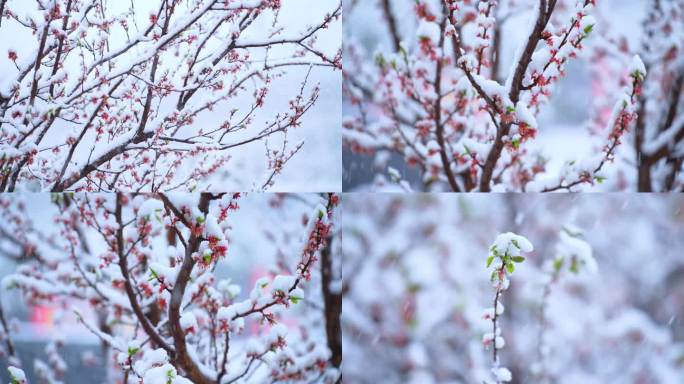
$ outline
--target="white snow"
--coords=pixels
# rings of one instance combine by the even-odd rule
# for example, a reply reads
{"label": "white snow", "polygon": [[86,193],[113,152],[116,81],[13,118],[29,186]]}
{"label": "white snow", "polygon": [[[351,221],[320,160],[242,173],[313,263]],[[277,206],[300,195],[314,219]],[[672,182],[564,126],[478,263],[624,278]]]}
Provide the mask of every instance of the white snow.
{"label": "white snow", "polygon": [[420,38],[428,39],[435,43],[439,42],[440,36],[440,30],[439,25],[433,22],[430,22],[423,20],[419,25],[416,35]]}
{"label": "white snow", "polygon": [[296,276],[288,275],[277,275],[273,280],[271,284],[271,292],[274,293],[280,291],[287,293],[289,289],[293,287],[296,280]]}
{"label": "white snow", "polygon": [[528,253],[534,250],[532,243],[526,238],[511,232],[506,232],[508,233],[499,234],[492,245],[501,254],[508,254],[511,256],[519,256],[523,252]]}
{"label": "white snow", "polygon": [[198,325],[197,320],[193,312],[182,312],[180,319],[180,324],[182,329],[186,332],[190,333],[190,332],[194,333],[198,333]]}
{"label": "white snow", "polygon": [[512,376],[511,371],[504,367],[500,367],[498,368],[493,369],[493,373],[496,378],[497,382],[498,381],[508,382],[512,380]]}
{"label": "white snow", "polygon": [[635,55],[633,58],[629,68],[629,72],[633,74],[638,73],[639,73],[642,78],[647,75],[647,73],[646,68],[644,63],[639,55]]}
{"label": "white snow", "polygon": [[590,272],[595,274],[598,270],[598,265],[593,256],[591,246],[584,240],[578,237],[574,236],[564,230],[560,232],[560,240],[557,246],[557,252],[558,256],[564,257],[569,259],[576,258],[580,265],[586,268]]}
{"label": "white snow", "polygon": [[525,102],[519,101],[516,105],[516,116],[518,121],[524,123],[530,127],[536,129],[537,127],[537,120],[527,107]]}
{"label": "white snow", "polygon": [[26,384],[27,382],[26,376],[23,370],[13,366],[10,366],[6,369],[8,369],[10,376],[10,377],[13,381],[13,383],[22,384]]}

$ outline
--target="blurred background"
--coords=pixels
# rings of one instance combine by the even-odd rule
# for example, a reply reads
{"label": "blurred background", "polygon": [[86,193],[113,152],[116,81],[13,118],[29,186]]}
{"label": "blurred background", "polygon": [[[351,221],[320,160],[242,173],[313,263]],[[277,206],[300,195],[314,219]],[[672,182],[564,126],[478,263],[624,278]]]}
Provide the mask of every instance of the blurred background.
{"label": "blurred background", "polygon": [[[684,196],[623,194],[615,195],[457,195],[419,194],[407,195],[346,193],[343,202],[344,304],[343,319],[345,380],[356,383],[481,383],[490,377],[492,351],[484,349],[481,337],[492,328],[491,320],[482,319],[484,309],[492,306],[494,293],[486,263],[489,247],[499,233],[511,231],[529,238],[535,249],[522,264],[518,264],[503,299],[505,310],[500,322],[506,346],[500,351],[501,364],[513,372],[513,383],[675,384],[684,382],[684,202]],[[543,323],[540,318],[545,286],[550,280],[549,264],[562,250],[560,232],[571,227],[592,249],[599,271],[580,268],[578,273],[564,271],[550,288]],[[543,381],[540,372],[547,372]]]}
{"label": "blurred background", "polygon": [[[581,56],[568,64],[566,74],[555,87],[554,93],[537,118],[540,129],[536,139],[525,144],[530,153],[538,153],[548,159],[547,169],[550,173],[559,170],[564,163],[582,158],[591,152],[597,140],[589,134],[589,125],[596,99],[592,89],[592,58]],[[345,0],[345,18],[343,28],[343,44],[352,41],[361,45],[368,54],[366,61],[371,66],[376,53],[391,51],[392,42],[382,9],[382,0],[369,1]],[[595,16],[598,20],[595,30],[604,37],[622,40],[633,53],[640,52],[645,16],[646,0],[602,0],[596,2]],[[354,153],[346,145],[343,150],[343,190],[348,191],[364,191],[372,188],[378,174],[387,174],[387,168],[375,166],[381,162],[384,166],[385,155],[376,156]],[[501,63],[499,77],[506,78],[516,50],[526,39],[527,26],[535,0],[520,0],[511,2],[520,5],[530,4],[523,11],[511,14],[502,24],[500,53]],[[393,13],[400,22],[398,29],[407,47],[415,47],[418,38],[416,34],[417,26],[414,8],[416,2],[407,0],[391,0]],[[408,167],[402,156],[388,153],[386,166],[397,169],[404,180],[409,182],[414,189],[423,190],[420,170],[416,167]],[[349,103],[349,98],[345,96],[343,100],[343,116],[355,116],[359,109]],[[568,6],[575,4],[574,0],[558,1],[558,13],[568,12]],[[625,146],[617,157],[632,156],[629,152],[632,148]],[[593,43],[591,37],[584,44],[588,46]],[[611,79],[617,84],[620,78]],[[622,172],[636,173],[629,169],[625,171]]]}

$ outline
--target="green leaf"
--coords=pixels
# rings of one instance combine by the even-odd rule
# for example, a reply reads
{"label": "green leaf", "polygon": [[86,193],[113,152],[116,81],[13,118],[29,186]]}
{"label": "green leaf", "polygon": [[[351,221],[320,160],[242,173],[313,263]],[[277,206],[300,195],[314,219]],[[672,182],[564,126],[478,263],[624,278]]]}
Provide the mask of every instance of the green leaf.
{"label": "green leaf", "polygon": [[490,280],[492,282],[494,282],[497,278],[498,272],[499,271],[495,270],[491,273]]}
{"label": "green leaf", "polygon": [[171,384],[172,383],[175,376],[175,374],[173,370],[169,369],[166,373],[167,379],[167,384]]}
{"label": "green leaf", "polygon": [[513,273],[515,269],[514,264],[510,263],[509,263],[507,264],[506,265],[506,269],[509,274],[511,274]]}
{"label": "green leaf", "polygon": [[633,77],[637,80],[643,81],[645,78],[644,74],[641,71],[637,70],[632,74],[632,78]]}
{"label": "green leaf", "polygon": [[524,257],[520,256],[515,256],[511,258],[513,262],[518,263],[522,263],[525,259]]}
{"label": "green leaf", "polygon": [[573,230],[573,229],[566,226],[564,226],[560,229],[567,234],[572,237],[578,238],[582,237],[582,233],[581,230]]}
{"label": "green leaf", "polygon": [[403,59],[405,63],[408,63],[408,52],[402,44],[399,48],[399,52],[400,52]]}
{"label": "green leaf", "polygon": [[487,260],[486,267],[489,268],[493,261],[494,257],[494,255],[490,255]]}
{"label": "green leaf", "polygon": [[594,25],[592,24],[593,25],[589,25],[584,28],[584,33],[587,34],[591,33],[593,31]]}
{"label": "green leaf", "polygon": [[139,348],[135,348],[129,347],[128,350],[128,354],[129,356],[133,356],[141,349]]}
{"label": "green leaf", "polygon": [[564,258],[560,257],[556,259],[555,259],[553,263],[553,267],[555,271],[555,272],[559,272],[561,269],[564,263]]}
{"label": "green leaf", "polygon": [[579,272],[579,266],[576,258],[573,258],[571,262],[570,271],[576,274]]}

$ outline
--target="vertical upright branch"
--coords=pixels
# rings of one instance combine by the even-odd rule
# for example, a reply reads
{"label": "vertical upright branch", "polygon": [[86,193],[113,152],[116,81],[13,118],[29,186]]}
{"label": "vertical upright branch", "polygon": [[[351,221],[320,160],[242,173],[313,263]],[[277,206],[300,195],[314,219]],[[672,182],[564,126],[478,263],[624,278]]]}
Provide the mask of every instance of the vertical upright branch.
{"label": "vertical upright branch", "polygon": [[[518,60],[510,82],[509,97],[513,104],[516,104],[519,100],[523,85],[524,76],[530,63],[537,44],[542,39],[542,35],[553,11],[554,1],[547,7],[547,0],[539,0],[537,18],[534,27]],[[480,191],[485,192],[491,192],[491,183],[495,168],[504,148],[504,139],[509,133],[511,127],[511,123],[502,123],[497,132],[495,141],[487,156],[480,181]]]}
{"label": "vertical upright branch", "polygon": [[482,340],[485,347],[492,346],[492,372],[495,378],[495,383],[507,382],[512,380],[512,375],[509,369],[501,366],[500,361],[499,350],[504,347],[505,341],[501,334],[501,329],[498,322],[499,316],[503,314],[504,308],[500,302],[503,292],[509,287],[510,283],[509,277],[514,272],[515,268],[514,263],[521,263],[526,259],[520,254],[533,251],[533,246],[527,239],[514,233],[508,232],[498,236],[490,248],[490,253],[487,259],[486,265],[488,269],[496,260],[495,266],[490,278],[495,291],[493,307],[485,310],[483,316],[484,320],[491,320],[492,326],[492,332],[484,335]]}
{"label": "vertical upright branch", "polygon": [[490,51],[491,73],[491,79],[498,82],[500,80],[499,77],[501,42],[502,25],[499,22],[494,24],[494,33],[491,52]]}
{"label": "vertical upright branch", "polygon": [[6,4],[6,0],[0,0],[0,27],[2,24],[2,18],[4,13],[4,9]]}
{"label": "vertical upright branch", "polygon": [[340,319],[342,308],[342,296],[340,290],[333,290],[331,287],[335,280],[333,271],[332,252],[332,235],[329,235],[321,252],[321,263],[322,289],[324,304],[327,342],[332,355],[330,361],[334,367],[340,368],[342,360],[342,352],[341,329]]}
{"label": "vertical upright branch", "polygon": [[382,0],[382,6],[385,17],[387,20],[387,24],[392,40],[394,51],[397,52],[401,49],[401,38],[397,26],[397,22],[392,9],[391,4],[391,0]]}
{"label": "vertical upright branch", "polygon": [[639,109],[636,126],[635,141],[638,164],[638,187],[640,192],[653,192],[652,173],[652,167],[660,161],[667,158],[669,165],[674,166],[664,186],[665,191],[671,190],[674,185],[675,179],[681,165],[677,166],[677,161],[682,159],[673,155],[673,148],[684,139],[684,126],[677,126],[676,120],[678,113],[684,81],[684,69],[681,69],[678,74],[673,74],[674,80],[666,99],[666,113],[662,123],[658,128],[657,135],[667,135],[672,132],[670,140],[664,140],[655,148],[648,148],[646,141],[646,127],[648,120],[646,113],[646,96],[643,92],[638,95]]}
{"label": "vertical upright branch", "polygon": [[539,329],[537,349],[537,363],[532,368],[535,383],[544,384],[553,382],[553,378],[549,375],[547,364],[549,349],[547,342],[548,323],[547,312],[550,303],[549,299],[553,288],[557,283],[566,270],[577,275],[582,269],[592,273],[597,271],[598,266],[592,254],[591,245],[582,239],[582,231],[577,228],[564,226],[560,233],[560,239],[556,246],[557,254],[553,260],[548,262],[545,282],[539,312]]}
{"label": "vertical upright branch", "polygon": [[[65,37],[60,33],[59,41],[52,71],[53,78],[57,73],[60,68],[61,64],[61,58],[64,48],[64,43]],[[67,0],[66,11],[64,14],[62,21],[62,31],[67,30],[69,15],[71,11],[72,4],[72,0]],[[54,90],[55,84],[51,83],[49,89],[50,97],[54,97]],[[0,18],[1,20],[2,11],[0,8]]]}
{"label": "vertical upright branch", "polygon": [[[436,130],[436,135],[439,148],[439,155],[449,184],[453,192],[460,192],[461,190],[451,167],[451,163],[450,156],[447,152],[447,145],[444,134],[444,125],[442,121],[442,91],[441,86],[444,57],[443,52],[436,60],[435,89],[436,99],[434,105],[434,119]],[[444,15],[439,26],[440,32],[439,46],[442,51],[445,45],[445,29],[449,18],[448,14],[448,10],[445,3],[442,4]]]}
{"label": "vertical upright branch", "polygon": [[134,313],[135,314],[143,329],[152,341],[167,351],[172,357],[175,351],[159,334],[144,313],[137,299],[136,294],[131,283],[131,277],[128,268],[127,255],[124,249],[124,240],[123,231],[124,227],[122,215],[122,208],[125,197],[122,193],[117,193],[116,198],[115,219],[118,226],[116,233],[116,250],[119,260],[119,265],[124,282],[124,288]]}
{"label": "vertical upright branch", "polygon": [[551,277],[551,279],[544,284],[542,299],[539,309],[539,329],[537,349],[537,354],[538,368],[536,373],[535,371],[535,379],[540,383],[545,383],[548,379],[548,374],[546,370],[546,358],[547,354],[546,350],[547,348],[545,340],[548,327],[547,312],[548,302],[551,292],[551,287],[558,279],[559,273],[559,269],[555,269]]}
{"label": "vertical upright branch", "polygon": [[10,335],[11,335],[9,327],[5,317],[0,295],[0,324],[2,327],[5,334],[5,341],[7,345],[7,349],[9,357],[8,362],[10,365],[14,365],[21,366],[21,362],[18,355]]}
{"label": "vertical upright branch", "polygon": [[646,119],[645,114],[645,98],[642,94],[635,128],[635,150],[637,157],[637,187],[639,192],[652,192],[651,167],[649,159],[643,150],[645,134]]}
{"label": "vertical upright branch", "polygon": [[[184,258],[173,288],[168,311],[169,325],[174,342],[176,353],[175,359],[178,365],[185,370],[187,376],[195,383],[208,383],[213,382],[200,369],[189,354],[185,338],[185,334],[180,323],[180,314],[183,297],[193,269],[195,264],[193,255],[198,249],[200,244],[203,239],[202,234],[196,234],[191,231],[191,235],[186,248]],[[206,216],[208,212],[209,204],[213,195],[204,192],[200,197],[199,210]],[[178,211],[165,196],[161,195],[164,203],[169,208],[178,216]]]}
{"label": "vertical upright branch", "polygon": [[[493,307],[494,308],[492,320],[492,334],[497,336],[497,332],[501,332],[500,328],[498,328],[498,321],[499,315],[497,312],[499,309],[499,299],[501,295],[502,291],[501,286],[497,286],[495,293]],[[492,359],[493,365],[495,369],[499,367],[499,360],[498,351],[501,345],[497,345],[496,336],[492,346]],[[504,273],[502,264],[502,267],[498,269],[497,274],[501,274]]]}
{"label": "vertical upright branch", "polygon": [[[635,150],[637,158],[637,187],[639,192],[652,192],[651,166],[649,156],[645,154],[643,148],[645,143],[646,129],[646,105],[645,94],[639,96],[640,107],[635,127]],[[645,66],[649,71],[651,62],[650,58],[652,54],[652,45],[654,40],[655,30],[651,25],[655,25],[656,20],[662,16],[662,12],[659,0],[654,0],[649,8],[648,15],[643,24],[645,31],[642,43],[642,48],[646,59]]]}
{"label": "vertical upright branch", "polygon": [[[493,8],[497,5],[496,1],[483,0],[478,7],[479,8],[478,25],[479,30],[478,37],[483,41],[489,40],[489,32],[493,29],[498,29],[495,22],[491,26],[489,21]],[[486,68],[490,63],[485,63],[485,51],[488,46],[487,44],[483,44],[476,47],[477,63],[477,68],[476,72],[479,76],[484,62]],[[495,55],[495,48],[490,47],[490,56]],[[484,24],[480,24],[481,21]]]}
{"label": "vertical upright branch", "polygon": [[225,332],[224,341],[224,348],[222,357],[221,362],[220,370],[218,374],[216,382],[221,383],[222,378],[227,372],[227,366],[226,366],[228,359],[228,355],[230,344],[230,332]]}

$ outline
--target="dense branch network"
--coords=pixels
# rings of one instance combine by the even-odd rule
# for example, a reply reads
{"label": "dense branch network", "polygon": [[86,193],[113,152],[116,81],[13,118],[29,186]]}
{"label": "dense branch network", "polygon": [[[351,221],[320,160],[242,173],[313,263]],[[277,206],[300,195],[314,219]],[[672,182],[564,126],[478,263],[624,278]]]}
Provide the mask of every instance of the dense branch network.
{"label": "dense branch network", "polygon": [[[417,168],[422,178],[420,189],[460,191],[575,191],[605,183],[610,189],[640,188],[678,189],[682,135],[679,108],[682,85],[680,81],[682,33],[681,28],[682,2],[650,1],[644,48],[626,46],[625,39],[612,31],[610,15],[593,0],[564,1],[544,0],[525,2],[486,0],[472,2],[419,0],[412,5],[407,2],[386,0],[378,2],[378,10],[386,24],[377,29],[378,38],[389,35],[390,48],[378,48],[373,54],[351,33],[346,47],[344,94],[351,107],[344,121],[343,131],[345,144],[352,152],[374,156],[376,169],[384,175],[390,155],[401,157],[407,166]],[[543,130],[536,118],[552,97],[571,60],[581,56],[587,59],[590,70],[596,75],[586,87],[599,94],[594,99],[590,132],[595,138],[591,154],[563,163],[559,170],[549,167],[550,158],[532,151],[530,144]],[[519,43],[508,70],[503,65],[502,31],[508,20],[521,15],[528,19],[524,40]],[[399,28],[396,14],[412,12],[418,28]],[[650,170],[654,167],[668,170],[664,182]],[[355,4],[345,11],[353,18],[360,5]],[[645,123],[663,121],[658,128],[644,128]],[[635,139],[637,147],[624,148],[623,143]],[[646,80],[647,71],[656,71],[651,81]],[[650,120],[647,115],[651,112],[662,117]],[[602,28],[601,37],[593,32],[595,28]],[[665,29],[674,34],[665,38]],[[390,174],[393,182],[402,182]]]}
{"label": "dense branch network", "polygon": [[[0,191],[23,189],[59,191],[74,190],[99,191],[152,191],[187,190],[198,184],[211,185],[211,176],[225,169],[237,150],[257,142],[266,143],[266,176],[229,174],[234,181],[263,189],[270,187],[285,165],[303,146],[288,140],[288,131],[299,126],[320,95],[320,87],[309,79],[311,71],[341,69],[341,53],[318,39],[328,39],[324,31],[339,21],[342,5],[334,6],[319,19],[300,27],[281,21],[282,2],[267,0],[165,0],[131,3],[131,7],[114,2],[94,0],[2,2],[2,33],[38,42],[33,46],[11,48],[3,54],[3,73],[0,84]],[[269,94],[280,78],[302,84],[293,88],[287,106],[278,105]]]}
{"label": "dense branch network", "polygon": [[[30,303],[55,303],[76,300],[106,313],[106,327],[93,323],[91,314],[74,309],[77,319],[110,349],[124,379],[154,382],[162,378],[170,383],[247,383],[252,375],[261,375],[277,381],[334,383],[339,376],[338,346],[327,344],[329,330],[322,330],[320,339],[316,338],[316,321],[303,315],[300,321],[301,333],[283,325],[290,312],[319,296],[315,293],[305,291],[315,273],[321,252],[326,252],[332,233],[333,212],[339,197],[332,194],[317,198],[318,204],[304,227],[296,220],[302,243],[283,246],[278,252],[298,252],[282,259],[295,265],[282,265],[279,274],[273,273],[259,279],[247,298],[240,299],[241,287],[214,272],[228,257],[230,245],[233,212],[239,209],[240,194],[152,195],[132,195],[119,193],[115,195],[54,195],[60,212],[55,218],[65,243],[48,254],[43,248],[32,245],[36,237],[16,238],[30,261],[3,281],[3,288],[18,288]],[[11,197],[4,200],[2,215],[16,225],[25,225],[21,217],[23,210]],[[83,232],[89,233],[88,239],[98,238],[97,252],[82,251]],[[318,306],[321,318],[330,323],[337,309],[328,307],[325,300]],[[257,332],[244,330],[248,324],[261,330]],[[19,367],[21,362],[15,361],[12,366]]]}

